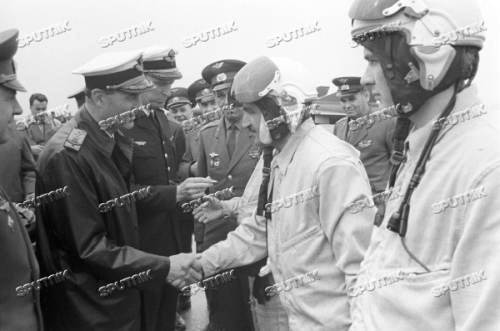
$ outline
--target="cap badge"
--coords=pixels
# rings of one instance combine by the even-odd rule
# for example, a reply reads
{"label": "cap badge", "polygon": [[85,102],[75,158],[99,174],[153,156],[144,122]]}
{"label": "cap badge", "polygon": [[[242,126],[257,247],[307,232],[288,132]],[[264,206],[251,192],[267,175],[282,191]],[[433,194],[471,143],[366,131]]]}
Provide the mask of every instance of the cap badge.
{"label": "cap badge", "polygon": [[224,62],[221,62],[217,63],[213,65],[212,64],[212,68],[219,69],[221,68]]}
{"label": "cap badge", "polygon": [[217,80],[217,82],[221,82],[226,80],[227,78],[226,74],[224,73],[219,73],[216,78]]}
{"label": "cap badge", "polygon": [[341,78],[337,80],[343,84],[347,84],[345,83],[349,80],[346,78]]}
{"label": "cap badge", "polygon": [[211,92],[208,88],[204,88],[206,89],[202,90],[201,94],[205,96],[208,95],[212,94],[211,93]]}
{"label": "cap badge", "polygon": [[347,85],[342,85],[341,87],[341,91],[348,90],[350,89],[349,85],[345,84]]}
{"label": "cap badge", "polygon": [[178,89],[176,88],[172,89],[171,88],[171,92],[176,93]]}
{"label": "cap badge", "polygon": [[203,79],[202,78],[199,82],[199,84],[204,85],[202,84],[206,84],[206,81]]}
{"label": "cap badge", "polygon": [[179,102],[179,98],[178,97],[174,97],[173,99],[172,97],[172,103],[174,103]]}
{"label": "cap badge", "polygon": [[168,62],[175,62],[175,52],[176,51],[172,50],[167,54],[169,55],[163,58]]}

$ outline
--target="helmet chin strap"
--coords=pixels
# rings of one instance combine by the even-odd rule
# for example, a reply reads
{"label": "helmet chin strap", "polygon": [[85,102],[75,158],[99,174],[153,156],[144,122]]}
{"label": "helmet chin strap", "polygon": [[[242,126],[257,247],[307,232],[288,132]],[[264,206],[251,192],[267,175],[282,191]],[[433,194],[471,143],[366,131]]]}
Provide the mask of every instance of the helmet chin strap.
{"label": "helmet chin strap", "polygon": [[266,145],[270,145],[272,142],[273,141],[269,130],[266,124],[266,121],[262,113],[261,112],[261,117],[259,129],[259,139],[262,144]]}

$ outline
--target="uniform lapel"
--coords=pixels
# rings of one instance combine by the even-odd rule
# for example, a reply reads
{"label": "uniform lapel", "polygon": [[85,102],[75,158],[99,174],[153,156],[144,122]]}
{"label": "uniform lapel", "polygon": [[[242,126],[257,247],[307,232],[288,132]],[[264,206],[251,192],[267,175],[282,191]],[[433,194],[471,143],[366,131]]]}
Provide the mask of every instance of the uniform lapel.
{"label": "uniform lapel", "polygon": [[248,150],[251,147],[253,138],[247,127],[243,127],[237,139],[235,146],[235,150],[229,166],[228,172],[233,168]]}
{"label": "uniform lapel", "polygon": [[158,131],[152,122],[150,118],[145,116],[136,121],[135,125],[144,129],[152,132],[158,136],[159,136],[159,132]]}
{"label": "uniform lapel", "polygon": [[221,119],[217,128],[215,132],[215,138],[217,139],[215,145],[215,153],[219,154],[219,161],[225,165],[225,167],[229,167],[230,163],[230,159],[228,153],[226,143],[226,133],[224,119]]}

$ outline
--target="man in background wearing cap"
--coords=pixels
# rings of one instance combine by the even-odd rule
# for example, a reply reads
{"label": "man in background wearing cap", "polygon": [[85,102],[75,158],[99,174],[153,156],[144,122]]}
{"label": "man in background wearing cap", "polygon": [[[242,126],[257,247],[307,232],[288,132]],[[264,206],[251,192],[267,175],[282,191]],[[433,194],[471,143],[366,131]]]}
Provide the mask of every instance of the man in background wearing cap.
{"label": "man in background wearing cap", "polygon": [[[143,56],[143,65],[146,78],[154,84],[154,88],[148,90],[141,94],[142,104],[150,104],[151,109],[146,111],[146,116],[137,120],[133,128],[124,131],[125,135],[134,139],[132,170],[136,190],[150,185],[157,188],[164,204],[152,207],[146,204],[138,205],[137,210],[139,222],[139,231],[140,247],[143,251],[164,256],[169,256],[184,252],[189,252],[191,248],[191,233],[186,240],[184,234],[185,224],[179,224],[182,220],[178,215],[177,203],[182,203],[176,191],[191,183],[199,182],[199,179],[192,179],[178,186],[173,184],[176,177],[177,167],[185,150],[185,137],[179,124],[174,120],[169,120],[162,109],[170,93],[171,86],[176,79],[180,79],[182,75],[176,66],[175,57],[178,51],[166,46],[154,46],[142,50]],[[177,298],[180,291],[167,284],[157,293],[143,293],[147,330],[173,330],[176,323]],[[179,326],[184,323],[177,317]],[[190,229],[194,228],[190,219]]]}
{"label": "man in background wearing cap", "polygon": [[[36,161],[46,143],[62,125],[60,121],[45,114],[42,124],[33,124],[21,132],[25,135],[30,143],[31,149]],[[29,98],[31,115],[34,116],[39,113],[47,110],[48,99],[44,94],[36,93],[32,95]]]}
{"label": "man in background wearing cap", "polygon": [[85,102],[85,88],[81,88],[76,92],[72,94],[67,97],[69,99],[74,98],[77,104],[77,109],[81,108],[81,107]]}
{"label": "man in background wearing cap", "polygon": [[[197,164],[199,148],[199,132],[202,126],[200,125],[187,133],[186,138],[186,151],[182,157],[182,161],[179,167],[179,175],[183,179],[197,175]],[[187,93],[190,100],[195,99],[202,113],[202,114],[216,110],[217,106],[215,101],[215,97],[210,84],[202,78],[197,80],[187,88]],[[196,253],[202,252],[203,248],[203,240],[205,225],[200,222],[194,222],[194,237],[196,244]]]}
{"label": "man in background wearing cap", "polygon": [[351,306],[347,293],[349,286],[355,284],[361,261],[369,242],[372,221],[375,211],[368,208],[357,214],[350,214],[346,206],[353,200],[362,199],[370,195],[369,182],[357,150],[313,123],[305,106],[306,101],[318,94],[309,70],[295,61],[283,58],[269,58],[261,55],[240,70],[234,79],[232,90],[237,101],[243,103],[243,108],[257,131],[255,135],[259,145],[263,147],[263,178],[259,193],[257,208],[250,217],[243,220],[237,229],[229,234],[226,240],[209,248],[202,253],[200,261],[205,275],[217,274],[220,270],[252,263],[268,256],[275,283],[264,289],[268,296],[279,295],[283,306],[286,310],[290,330],[348,330],[351,324],[350,313]]}
{"label": "man in background wearing cap", "polygon": [[[67,187],[68,194],[62,198],[38,207],[38,242],[40,261],[46,275],[67,270],[68,278],[63,282],[43,289],[43,307],[47,317],[47,325],[50,330],[153,330],[148,323],[147,306],[143,296],[146,292],[155,295],[165,290],[165,281],[177,287],[201,279],[201,275],[191,268],[194,262],[191,255],[182,254],[168,257],[163,254],[152,254],[139,250],[143,242],[139,231],[135,204],[155,210],[175,211],[175,198],[201,197],[210,183],[201,183],[187,188],[158,185],[148,188],[150,196],[136,203],[128,195],[135,187],[130,187],[133,177],[132,165],[133,141],[122,134],[119,128],[133,128],[133,115],[124,117],[122,125],[114,124],[106,130],[101,130],[98,123],[110,117],[118,115],[141,105],[140,94],[155,88],[153,83],[145,79],[140,62],[142,51],[104,53],[73,72],[85,76],[86,102],[75,115],[47,144],[38,161],[38,172],[36,192],[40,194]],[[147,277],[128,288],[123,281],[146,271]],[[157,246],[165,243],[175,248],[175,241],[162,237]],[[141,219],[141,227],[149,219]],[[167,195],[171,196],[172,203],[168,203]],[[145,174],[155,169],[144,169]],[[105,285],[114,283],[115,287]]]}
{"label": "man in background wearing cap", "polygon": [[[217,122],[208,123],[200,131],[200,144],[197,165],[198,176],[202,177],[209,176],[218,182],[210,189],[210,193],[234,186],[234,192],[236,196],[241,196],[258,160],[259,152],[254,140],[255,130],[248,121],[243,121],[244,113],[242,109],[238,107],[224,111],[224,118]],[[249,305],[249,286],[247,274],[236,268],[234,273],[238,279],[213,289],[206,289],[210,310],[210,328],[220,328],[227,331],[240,330],[252,330],[253,326],[251,313]],[[246,63],[236,60],[223,60],[211,64],[203,69],[202,76],[205,81],[210,82],[219,107],[229,106],[227,97],[235,75]],[[203,241],[203,248],[206,249],[227,237],[228,233],[237,227],[237,221],[233,217],[227,219],[223,218],[206,224]]]}
{"label": "man in background wearing cap", "polygon": [[[396,118],[381,120],[372,119],[371,123],[368,122],[354,131],[348,124],[349,120],[355,120],[371,113],[371,108],[369,104],[370,96],[370,91],[361,85],[361,77],[339,77],[332,80],[334,85],[338,87],[337,97],[339,97],[341,104],[347,115],[335,124],[333,133],[339,138],[349,143],[359,150],[361,160],[369,177],[372,195],[380,193],[384,191],[390,176],[391,164],[390,159],[393,147],[392,137],[396,123]],[[377,199],[373,201],[379,210],[374,221],[378,225],[382,221],[385,205],[383,199]]]}
{"label": "man in background wearing cap", "polygon": [[[397,161],[390,178],[389,187],[401,187],[404,198],[387,201],[385,216],[380,227],[375,228],[358,277],[358,283],[353,294],[353,331],[379,330],[459,330],[464,331],[487,330],[500,330],[500,302],[498,296],[500,285],[500,224],[497,203],[500,199],[500,152],[498,146],[500,121],[497,104],[493,106],[483,103],[479,96],[478,86],[472,83],[478,69],[480,54],[485,38],[484,33],[470,33],[463,28],[477,22],[484,22],[478,1],[444,1],[432,0],[403,2],[355,0],[348,13],[352,21],[351,35],[356,36],[394,21],[401,22],[399,32],[362,44],[379,60],[380,66],[369,63],[362,80],[377,79],[379,69],[383,72],[394,102],[401,105],[394,135],[394,154]],[[381,289],[369,290],[367,284],[383,275],[398,272],[399,281]],[[456,41],[436,48],[432,43],[435,37],[453,32]]]}
{"label": "man in background wearing cap", "polygon": [[[2,268],[0,275],[0,330],[43,330],[43,324],[40,306],[40,291],[24,292],[22,285],[33,282],[39,279],[39,267],[26,230],[13,204],[0,184],[0,240],[2,247],[0,251],[0,264]],[[22,114],[22,110],[16,98],[17,91],[26,92],[26,90],[16,78],[16,70],[13,57],[17,50],[17,39],[19,32],[15,29],[0,32],[0,146],[9,142],[9,123],[12,123],[14,115]],[[6,163],[11,156],[3,156],[1,162]]]}

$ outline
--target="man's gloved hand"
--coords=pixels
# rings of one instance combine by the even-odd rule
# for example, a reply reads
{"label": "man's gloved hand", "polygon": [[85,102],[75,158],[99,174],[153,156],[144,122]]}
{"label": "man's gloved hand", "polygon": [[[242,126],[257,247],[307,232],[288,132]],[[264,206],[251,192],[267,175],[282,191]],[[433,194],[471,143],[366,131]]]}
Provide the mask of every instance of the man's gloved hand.
{"label": "man's gloved hand", "polygon": [[256,298],[258,303],[262,305],[267,301],[271,301],[271,297],[266,295],[265,289],[270,286],[274,285],[273,283],[272,285],[273,278],[272,280],[272,275],[271,273],[261,277],[257,275],[254,280],[252,294],[254,298]]}

